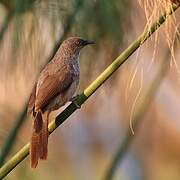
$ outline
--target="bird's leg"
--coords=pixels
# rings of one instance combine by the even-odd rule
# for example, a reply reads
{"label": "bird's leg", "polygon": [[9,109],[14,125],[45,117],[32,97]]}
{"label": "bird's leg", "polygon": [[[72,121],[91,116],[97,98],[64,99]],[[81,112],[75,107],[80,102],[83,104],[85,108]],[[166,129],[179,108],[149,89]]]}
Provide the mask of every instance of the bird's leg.
{"label": "bird's leg", "polygon": [[71,99],[70,97],[70,101],[75,105],[77,109],[80,109],[81,107],[82,106],[78,104],[76,100],[77,100],[77,99],[80,95],[78,93],[77,95],[72,97]]}

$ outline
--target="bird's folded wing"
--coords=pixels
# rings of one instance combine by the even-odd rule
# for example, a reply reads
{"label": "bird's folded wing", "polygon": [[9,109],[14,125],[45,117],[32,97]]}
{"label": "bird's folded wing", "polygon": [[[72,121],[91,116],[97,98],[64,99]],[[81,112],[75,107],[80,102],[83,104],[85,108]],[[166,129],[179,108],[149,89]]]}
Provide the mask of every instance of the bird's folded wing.
{"label": "bird's folded wing", "polygon": [[43,109],[47,104],[48,106],[49,102],[59,94],[64,92],[71,84],[73,82],[72,75],[68,72],[62,74],[62,72],[57,72],[59,73],[49,75],[45,77],[36,91],[35,109]]}
{"label": "bird's folded wing", "polygon": [[27,114],[29,114],[33,112],[34,104],[36,96],[36,84],[35,84],[30,95],[29,102],[28,103]]}

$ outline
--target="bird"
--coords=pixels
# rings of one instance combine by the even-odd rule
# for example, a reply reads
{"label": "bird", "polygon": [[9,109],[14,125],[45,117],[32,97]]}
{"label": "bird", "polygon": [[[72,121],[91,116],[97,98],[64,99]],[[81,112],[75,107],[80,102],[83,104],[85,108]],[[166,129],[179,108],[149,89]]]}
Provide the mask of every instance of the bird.
{"label": "bird", "polygon": [[[70,37],[65,40],[62,43],[52,59],[44,68],[40,73],[39,77],[35,84],[30,96],[29,100],[27,113],[32,116],[32,133],[30,141],[30,151],[29,149],[30,157],[30,164],[31,168],[36,168],[38,164],[39,159],[46,160],[48,153],[48,128],[49,116],[51,112],[57,110],[64,105],[69,101],[75,102],[76,95],[74,96],[79,84],[80,75],[80,71],[79,58],[81,49],[87,45],[95,43],[89,40],[85,40],[79,37]],[[80,107],[76,104],[77,108]]]}

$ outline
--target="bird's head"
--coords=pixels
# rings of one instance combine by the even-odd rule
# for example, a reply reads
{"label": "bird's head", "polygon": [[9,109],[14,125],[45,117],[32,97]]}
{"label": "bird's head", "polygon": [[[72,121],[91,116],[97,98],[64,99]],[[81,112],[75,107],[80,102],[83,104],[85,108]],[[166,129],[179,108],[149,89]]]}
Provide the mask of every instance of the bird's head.
{"label": "bird's head", "polygon": [[62,48],[67,51],[69,52],[67,53],[74,53],[72,54],[76,53],[75,54],[80,52],[81,49],[87,45],[94,44],[95,44],[94,42],[89,40],[85,40],[81,38],[77,37],[71,37],[69,38],[64,41],[63,42],[61,46],[61,48]]}

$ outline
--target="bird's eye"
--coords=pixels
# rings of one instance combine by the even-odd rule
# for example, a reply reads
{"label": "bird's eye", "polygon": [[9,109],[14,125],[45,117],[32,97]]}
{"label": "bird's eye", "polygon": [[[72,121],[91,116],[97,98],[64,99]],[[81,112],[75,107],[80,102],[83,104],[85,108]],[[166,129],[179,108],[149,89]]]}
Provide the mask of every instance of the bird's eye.
{"label": "bird's eye", "polygon": [[82,41],[80,39],[78,42],[78,45],[82,45]]}

